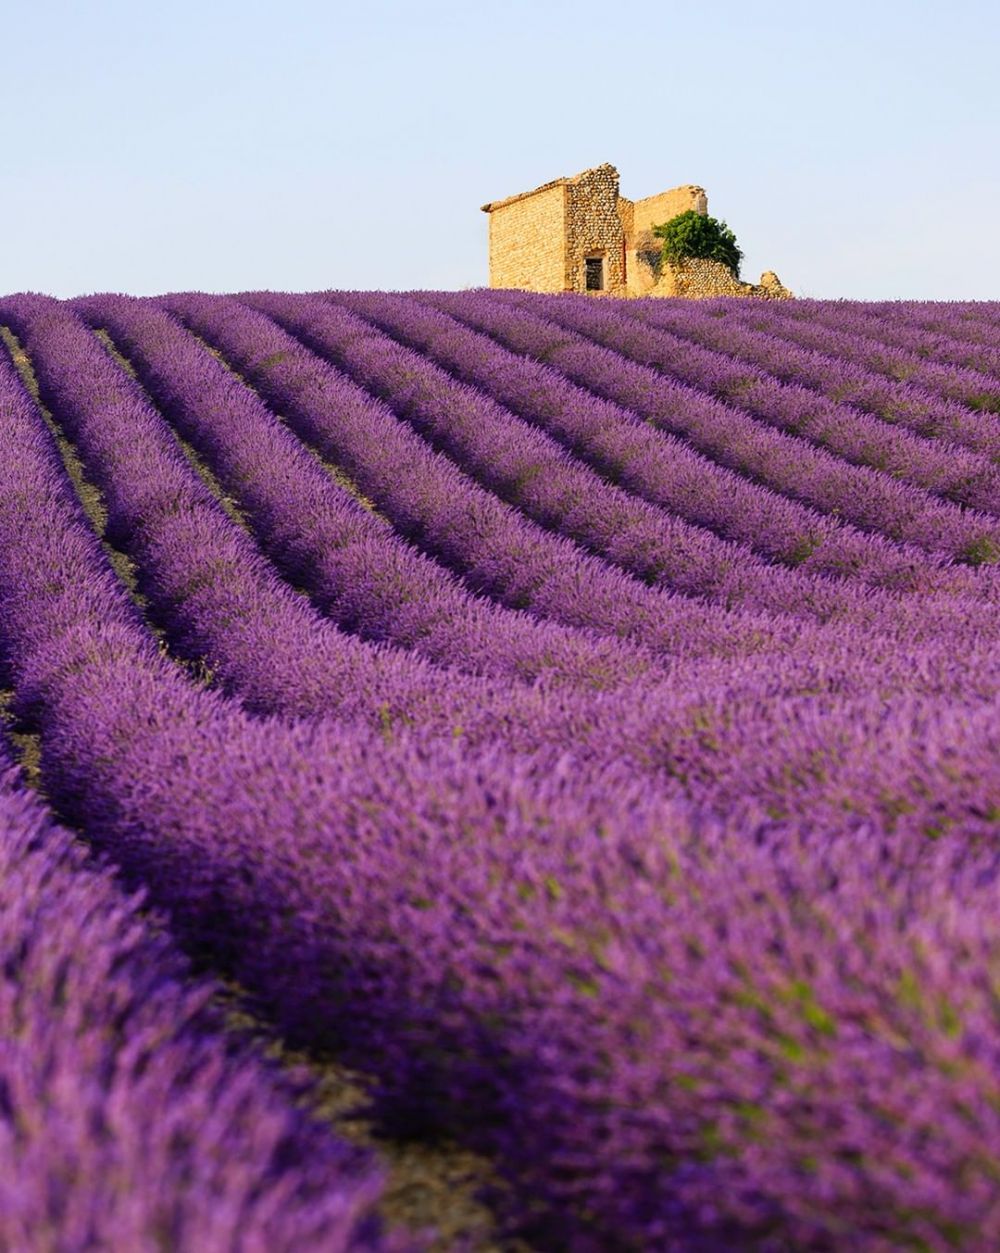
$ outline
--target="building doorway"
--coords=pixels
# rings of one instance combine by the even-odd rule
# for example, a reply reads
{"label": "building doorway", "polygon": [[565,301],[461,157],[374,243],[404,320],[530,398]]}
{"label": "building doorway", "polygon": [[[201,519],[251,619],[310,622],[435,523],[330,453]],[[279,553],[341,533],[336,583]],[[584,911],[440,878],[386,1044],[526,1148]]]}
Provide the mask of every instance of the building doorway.
{"label": "building doorway", "polygon": [[590,292],[605,291],[605,260],[603,255],[585,257],[585,291]]}

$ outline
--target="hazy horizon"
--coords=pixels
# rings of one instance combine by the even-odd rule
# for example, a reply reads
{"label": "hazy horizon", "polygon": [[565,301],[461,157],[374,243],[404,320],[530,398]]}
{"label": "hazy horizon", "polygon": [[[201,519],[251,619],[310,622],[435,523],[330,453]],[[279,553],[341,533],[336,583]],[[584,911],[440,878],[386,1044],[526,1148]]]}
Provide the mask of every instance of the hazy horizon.
{"label": "hazy horizon", "polygon": [[711,6],[640,3],[615,11],[589,0],[481,8],[441,2],[413,6],[374,0],[363,10],[313,0],[197,6],[186,0],[150,12],[113,0],[85,5],[41,0],[6,12],[1,91],[12,126],[0,184],[0,291],[39,290],[62,296],[94,291],[467,287],[487,282],[485,203],[607,161],[620,169],[622,194],[636,199],[689,181],[707,187],[710,212],[732,226],[746,255],[746,278],[772,268],[799,296],[864,298],[1000,299],[1000,179],[994,148],[1000,113],[994,81],[1000,14],[986,3],[960,3],[948,12],[925,3],[847,3],[822,12],[786,3]]}

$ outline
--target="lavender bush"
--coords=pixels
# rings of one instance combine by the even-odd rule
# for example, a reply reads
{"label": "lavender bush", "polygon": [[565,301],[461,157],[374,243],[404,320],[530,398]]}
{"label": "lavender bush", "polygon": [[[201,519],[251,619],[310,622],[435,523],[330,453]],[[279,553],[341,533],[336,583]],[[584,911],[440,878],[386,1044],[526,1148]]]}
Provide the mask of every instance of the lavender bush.
{"label": "lavender bush", "polygon": [[[623,318],[616,310],[597,309],[585,300],[558,306],[558,320],[639,361],[747,411],[778,429],[793,432],[857,465],[870,466],[963,505],[993,512],[1000,479],[1000,471],[988,458],[957,447],[939,447],[935,440],[918,437],[905,430],[895,430],[849,405],[826,401],[807,388],[784,383],[751,365],[664,332],[652,333],[626,314]],[[518,306],[524,298],[515,292],[513,299]]]}
{"label": "lavender bush", "polygon": [[[180,1241],[209,1230],[205,1247],[378,1247],[373,1167],[290,1111],[285,1080],[224,1043],[171,945],[238,983],[285,1040],[368,1070],[377,1120],[390,1135],[454,1137],[492,1157],[503,1219],[539,1249],[979,1249],[1000,1244],[1000,933],[997,926],[1000,751],[996,480],[987,456],[875,414],[874,405],[939,397],[974,442],[995,418],[959,395],[969,368],[883,390],[867,311],[751,308],[714,319],[711,306],[638,307],[497,293],[331,294],[0,300],[47,409],[103,504],[87,519],[42,414],[5,353],[0,354],[0,657],[18,716],[42,738],[41,778],[55,809],[161,911],[171,934],[148,939],[135,910],[4,775],[0,828],[59,861],[60,927],[11,869],[10,952],[34,952],[57,985],[8,961],[8,984],[40,1041],[62,1040],[63,1087],[26,1089],[27,1126],[58,1095],[87,1172],[70,1172],[45,1136],[4,1175],[5,1214],[24,1224],[61,1195],[63,1247],[87,1247],[78,1230],[142,1249],[147,1213],[164,1214]],[[145,1057],[134,1093],[160,1120],[116,1124],[146,1212],[81,1184],[111,1150],[86,1111],[128,1105],[88,1078],[75,1003],[137,1005],[96,1034],[101,1047]],[[908,306],[889,322],[900,341],[995,347],[996,312]],[[789,387],[758,368],[751,403],[720,403],[726,374],[798,335],[795,325],[826,327],[826,350],[802,341],[802,380]],[[830,426],[791,436],[777,416],[820,399]],[[201,1182],[216,1171],[226,1199],[207,1222]],[[62,939],[87,968],[66,997]],[[126,945],[121,964],[84,956],[99,921],[92,945]],[[4,1082],[0,1087],[0,1134],[20,1131]],[[134,583],[121,580],[102,539],[130,559]],[[834,401],[837,360],[854,399]],[[190,1130],[193,1101],[217,1113]]]}
{"label": "lavender bush", "polygon": [[[556,366],[573,381],[634,412],[659,429],[681,436],[711,458],[822,512],[849,519],[859,527],[961,560],[978,558],[983,550],[995,555],[998,531],[994,519],[968,514],[868,466],[847,463],[816,442],[804,439],[796,431],[778,429],[733,405],[722,404],[712,394],[672,379],[650,365],[644,365],[565,326],[564,311],[570,303],[536,304],[532,313],[519,302],[513,312],[493,295],[433,293],[423,298],[488,332],[515,351]],[[655,333],[650,350],[657,353]]]}
{"label": "lavender bush", "polygon": [[25,790],[0,744],[0,1013],[4,1026],[0,1058],[0,1246],[9,1250],[123,1248],[140,1252],[168,1247],[210,1250],[399,1249],[402,1244],[382,1238],[372,1209],[380,1183],[369,1157],[326,1134],[293,1104],[302,1097],[270,1067],[224,1036],[210,1002],[211,986],[193,981],[181,956],[141,912],[141,897],[127,894]]}

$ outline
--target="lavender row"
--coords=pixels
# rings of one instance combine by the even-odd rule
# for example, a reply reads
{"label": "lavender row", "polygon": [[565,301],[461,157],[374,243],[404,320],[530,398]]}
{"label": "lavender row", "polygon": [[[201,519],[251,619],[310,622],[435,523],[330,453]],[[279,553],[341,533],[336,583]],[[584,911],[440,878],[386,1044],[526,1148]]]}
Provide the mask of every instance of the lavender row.
{"label": "lavender row", "polygon": [[[423,737],[460,734],[465,745],[487,743],[501,731],[504,744],[520,750],[554,748],[572,741],[589,763],[627,758],[640,769],[661,773],[664,764],[647,752],[653,726],[661,736],[668,726],[675,753],[704,727],[704,690],[724,673],[729,708],[759,697],[764,673],[772,690],[787,695],[818,684],[817,658],[824,658],[822,684],[840,698],[865,694],[871,678],[858,681],[855,655],[859,633],[825,634],[790,656],[749,658],[742,668],[674,668],[667,686],[651,685],[603,705],[573,701],[552,692],[502,688],[376,657],[314,621],[306,606],[261,575],[247,541],[223,515],[163,433],[162,420],[67,310],[36,302],[34,315],[22,311],[19,318],[43,385],[63,420],[71,425],[88,467],[107,492],[110,520],[135,558],[143,588],[185,642],[193,641],[249,707],[278,713],[321,713],[370,721],[385,731],[397,725],[418,726]],[[214,430],[215,449],[245,446],[258,457],[268,441],[249,419],[263,406],[188,334],[151,304],[106,297],[82,302],[92,319],[110,327],[133,355],[149,384],[194,440]],[[878,642],[865,635],[869,671],[878,666],[880,692],[912,690],[916,673],[926,694],[966,693],[972,672],[988,682],[993,670],[981,639],[960,633],[960,606],[949,600],[944,606],[951,632],[948,650],[939,650],[940,626],[929,628],[929,645],[900,658],[899,635]],[[961,638],[964,669],[957,671],[950,657]],[[602,725],[599,737],[583,732],[597,717]],[[291,459],[279,450],[286,472]]]}
{"label": "lavender row", "polygon": [[[256,310],[221,299],[187,296],[169,298],[166,305],[231,360],[297,433],[325,457],[344,468],[401,533],[462,574],[466,583],[509,607],[527,609],[537,617],[630,641],[667,657],[739,650],[795,637],[797,626],[746,613],[720,614],[710,606],[645,585],[527,519],[461,472],[451,461],[433,450],[388,408]],[[334,316],[320,301],[314,308],[318,319]]]}
{"label": "lavender row", "polygon": [[[500,718],[512,739],[542,722],[542,740],[558,740],[565,732],[563,705],[558,697],[486,682],[430,666],[419,658],[364,644],[338,631],[276,576],[249,539],[227,516],[182,456],[168,428],[143,395],[68,307],[32,297],[2,311],[17,327],[32,358],[45,400],[57,411],[94,483],[104,492],[110,532],[135,563],[139,587],[179,655],[203,662],[217,681],[253,711],[300,716],[327,715],[368,722],[387,733],[402,722],[417,725],[426,736],[461,734],[468,744],[487,736]],[[218,408],[219,396],[206,386],[204,375],[218,371],[225,385],[235,388],[235,381],[185,332],[157,309],[135,303],[133,317],[159,347],[190,349],[180,366],[200,405],[232,432],[233,412]],[[117,328],[128,323],[126,301],[106,299],[92,310]]]}
{"label": "lavender row", "polygon": [[0,743],[0,1010],[5,1027],[0,1066],[0,1246],[8,1250],[122,1248],[144,1253],[165,1247],[215,1251],[400,1248],[380,1237],[373,1210],[381,1186],[370,1159],[331,1137],[295,1107],[304,1094],[283,1082],[273,1069],[220,1035],[220,1023],[209,1007],[210,985],[193,982],[180,955],[141,913],[141,898],[126,894],[24,790]]}
{"label": "lavender row", "polygon": [[[453,677],[425,662],[343,635],[275,574],[248,537],[227,515],[181,453],[179,445],[138,384],[129,379],[70,307],[51,301],[31,297],[0,306],[0,313],[17,329],[34,364],[44,399],[55,409],[107,505],[109,533],[136,563],[139,586],[179,654],[202,661],[225,685],[237,692],[251,709],[302,716],[328,713],[390,725],[403,718],[415,718],[422,726],[450,732],[478,702],[488,706],[490,692],[482,683],[472,684],[472,699],[452,708],[442,697]],[[118,330],[130,302],[157,346],[174,336],[173,347],[190,350],[181,363],[182,376],[210,413],[219,400],[205,385],[205,373],[237,392],[243,390],[187,333],[152,306],[107,297],[83,305],[94,317]]]}
{"label": "lavender row", "polygon": [[865,307],[875,316],[891,324],[903,324],[921,331],[941,334],[957,344],[995,346],[1000,328],[1000,320],[997,316],[997,304],[989,302],[923,302],[888,301],[884,302],[866,302]]}
{"label": "lavender row", "polygon": [[[957,306],[960,313],[958,324],[962,336],[974,341],[995,344],[997,336],[1000,331],[1000,307],[997,302],[973,302]],[[940,306],[931,302],[920,305],[920,316],[932,327],[941,320]],[[943,329],[950,335],[956,332],[955,325],[951,318],[945,315]]]}
{"label": "lavender row", "polygon": [[894,378],[913,382],[963,403],[977,411],[990,412],[990,397],[997,392],[1000,372],[1000,335],[994,335],[992,344],[973,344],[954,338],[943,330],[924,329],[908,320],[888,318],[867,304],[811,301],[802,303],[802,309],[782,309],[774,319],[776,333],[799,336],[814,326],[820,335],[826,330],[844,333],[860,342],[850,348],[862,354],[869,368]]}
{"label": "lavender row", "polygon": [[[654,670],[650,655],[502,611],[466,593],[449,574],[394,540],[387,525],[353,502],[246,389],[176,324],[152,306],[134,303],[134,318],[143,310],[151,343],[182,354],[184,397],[197,403],[205,421],[184,428],[204,452],[222,449],[230,457],[225,468],[245,504],[253,504],[258,538],[293,580],[309,585],[326,612],[371,640],[388,640],[418,650],[413,655],[366,647],[334,628],[276,576],[197,478],[147,399],[65,307],[33,297],[5,301],[0,316],[13,323],[35,354],[46,391],[84,450],[112,508],[114,538],[135,550],[144,584],[179,653],[203,660],[253,708],[303,715],[335,708],[343,715],[448,723],[454,713],[427,655],[443,663],[520,679],[545,674],[556,682],[595,685],[624,682]],[[83,307],[103,310],[103,322],[125,317],[122,302],[106,299]],[[206,425],[210,415],[226,439],[213,443]],[[255,422],[240,442],[241,421]],[[489,705],[485,687],[475,691]]]}
{"label": "lavender row", "polygon": [[[557,323],[578,331],[633,360],[708,393],[782,430],[793,433],[855,465],[868,467],[903,480],[914,487],[965,506],[995,514],[1000,512],[1000,469],[980,455],[901,430],[849,406],[825,400],[807,388],[779,382],[761,370],[662,331],[649,330],[605,303],[580,298],[548,304],[549,314]],[[500,293],[497,297],[524,309],[545,302],[522,293]]]}
{"label": "lavender row", "polygon": [[368,318],[399,341],[426,354],[462,381],[478,387],[525,419],[536,423],[614,483],[730,540],[744,544],[768,558],[799,567],[804,572],[857,578],[877,586],[925,586],[933,581],[926,556],[916,549],[902,550],[880,537],[867,535],[753,483],[708,459],[674,436],[650,429],[638,416],[575,385],[552,368],[510,352],[483,333],[473,331],[449,315],[406,297],[374,293],[331,293],[336,302]]}
{"label": "lavender row", "polygon": [[[552,689],[534,690],[488,683],[363,645],[335,630],[274,576],[247,538],[223,512],[180,454],[163,420],[68,307],[30,297],[2,310],[22,333],[46,398],[73,436],[91,478],[105,493],[110,529],[136,565],[140,587],[181,653],[207,662],[217,678],[252,710],[297,716],[320,714],[369,722],[386,734],[401,724],[419,727],[422,737],[459,736],[465,745],[487,743],[501,727],[505,741],[519,748],[559,748],[585,726],[593,711]],[[224,447],[239,447],[241,437],[258,458],[267,442],[239,407],[264,408],[192,336],[151,304],[106,297],[81,302],[91,318],[120,334],[155,389],[195,440],[212,428]],[[292,457],[279,448],[275,465],[260,467],[268,483],[286,485]],[[628,750],[613,736],[601,757]],[[652,692],[647,685],[634,700],[648,706]],[[285,479],[273,473],[281,462]]]}
{"label": "lavender row", "polygon": [[[964,636],[963,671],[949,661],[959,634],[960,606],[950,600],[943,605],[952,629],[948,650],[913,651],[897,666],[900,637],[889,637],[881,647],[869,636],[823,634],[808,647],[803,639],[793,658],[762,657],[759,664],[673,673],[667,688],[648,686],[603,708],[557,699],[552,693],[511,691],[465,680],[448,683],[426,667],[397,667],[316,622],[306,606],[262,570],[247,540],[222,513],[177,452],[158,415],[71,312],[54,303],[30,298],[12,316],[32,351],[44,391],[76,438],[88,469],[106,490],[110,524],[137,561],[142,586],[185,644],[195,643],[251,708],[284,713],[309,712],[368,719],[383,730],[398,724],[417,726],[423,736],[461,733],[464,744],[485,742],[498,726],[506,743],[534,749],[575,740],[586,759],[606,762],[620,756],[656,773],[664,764],[647,752],[653,727],[681,755],[705,719],[705,687],[726,676],[725,701],[731,710],[759,697],[764,672],[773,692],[793,696],[798,687],[816,688],[818,656],[824,658],[823,685],[840,698],[863,695],[870,681],[852,683],[857,643],[864,637],[869,667],[877,665],[881,692],[909,690],[915,671],[928,679],[923,691],[965,693],[972,672],[988,682],[995,671],[974,632]],[[188,335],[152,306],[106,298],[86,303],[92,314],[124,334],[148,371],[151,358],[157,362],[156,389],[166,396],[166,383],[188,379],[188,411],[174,402],[175,409],[217,424],[220,439],[235,440],[239,415],[206,385],[206,374],[231,389],[235,380]],[[602,733],[591,742],[579,731],[598,716]],[[689,701],[700,709],[694,725],[685,709]],[[258,433],[250,428],[246,439],[259,449]],[[344,671],[355,677],[352,692]]]}
{"label": "lavender row", "polygon": [[676,310],[667,301],[629,302],[628,312],[642,323],[755,366],[784,383],[809,388],[835,402],[848,404],[926,437],[956,445],[995,460],[1000,459],[1000,422],[971,411],[969,403],[990,392],[991,382],[982,376],[932,366],[921,370],[922,361],[878,347],[852,332],[782,319],[780,314],[770,316],[762,327],[760,315],[727,305]]}
{"label": "lavender row", "polygon": [[725,541],[613,486],[567,452],[557,441],[474,388],[454,380],[447,372],[348,311],[306,298],[265,294],[248,298],[251,304],[269,315],[374,395],[466,473],[545,528],[573,540],[649,585],[768,613],[813,616],[823,620],[848,610],[852,602],[850,590],[763,562],[744,546]]}
{"label": "lavender row", "polygon": [[1000,374],[1000,328],[973,321],[960,304],[935,304],[895,302],[889,304],[798,301],[795,309],[783,311],[791,320],[815,319],[822,324],[839,325],[841,317],[847,315],[860,334],[870,337],[873,341],[904,349],[923,359],[931,359],[994,376]]}
{"label": "lavender row", "polygon": [[568,328],[564,314],[572,302],[535,300],[530,306],[513,307],[494,293],[426,293],[420,298],[493,335],[512,350],[547,362],[580,385],[640,415],[655,426],[686,439],[715,460],[812,507],[889,538],[972,563],[993,559],[1000,548],[1000,528],[993,518],[972,514],[868,467],[849,465],[827,450],[773,428],[690,387],[676,384],[656,369],[642,365]]}
{"label": "lavender row", "polygon": [[[485,743],[501,727],[505,744],[524,750],[575,742],[589,761],[625,758],[657,771],[658,765],[646,757],[649,725],[670,726],[677,745],[692,735],[684,711],[686,698],[696,703],[720,671],[674,667],[667,687],[646,682],[640,693],[627,693],[606,707],[558,698],[554,693],[495,687],[417,668],[416,674],[383,669],[373,692],[365,657],[346,651],[334,673],[339,686],[348,658],[355,667],[356,690],[350,703],[340,691],[326,709],[340,718],[365,716],[383,728],[403,724],[419,727],[423,736],[460,733],[465,744]],[[214,427],[219,446],[234,446],[245,413],[221,401],[226,394],[261,405],[169,318],[149,305],[105,299],[98,305],[87,302],[93,314],[124,336],[150,383],[191,436],[197,439],[205,422]],[[760,657],[740,670],[726,662],[727,700],[734,706],[749,691],[759,694],[765,668],[784,694],[817,682],[816,655],[826,659],[825,684],[840,696],[863,694],[867,687],[851,683],[859,634],[845,630],[842,637],[826,633],[809,647],[803,638],[793,658]],[[273,618],[256,624],[254,598],[244,597],[239,613],[244,629],[237,638],[246,670],[237,677],[237,690],[272,712],[298,712],[301,699],[260,701],[259,690],[269,691],[260,669],[286,675],[287,688],[295,694],[294,667],[301,657]],[[126,474],[122,459],[108,461],[126,494],[133,493],[122,527],[134,536],[141,527],[162,529],[161,512],[141,504],[144,483],[169,481],[169,467],[152,461],[156,449],[142,448],[141,427],[134,409],[124,411],[122,426],[102,432],[110,457],[128,432],[131,447],[139,454],[133,475]],[[930,633],[934,648],[911,649],[904,665],[898,665],[899,635],[880,643],[866,636],[866,653],[871,667],[878,665],[881,692],[911,688],[917,656],[919,673],[929,677],[924,691],[962,690],[970,671],[960,677],[936,649],[941,627]],[[235,610],[225,601],[199,620],[198,629],[219,654],[230,647]],[[196,565],[201,559],[214,574],[219,566],[210,542],[199,551],[180,548],[178,578],[191,562],[190,580],[202,584]],[[983,655],[983,640],[964,635],[963,660],[985,678],[994,670]],[[959,604],[943,602],[951,631],[948,654],[962,637]],[[214,583],[175,605],[173,612],[190,620],[195,603],[217,589]],[[76,375],[66,374],[67,387],[74,388],[86,357],[85,345],[67,345],[67,360],[77,361]],[[597,715],[604,726],[600,738],[589,739],[579,730]],[[248,447],[259,451],[265,442],[251,426],[244,435]],[[150,561],[161,560],[158,546],[139,555],[141,569]],[[264,664],[253,665],[269,629],[272,633]],[[98,388],[107,397],[114,384],[106,367]],[[678,706],[681,716],[664,708],[666,702]],[[60,412],[69,403],[64,390]]]}
{"label": "lavender row", "polygon": [[[647,691],[643,698],[650,720],[634,726],[635,708],[616,704],[614,724],[624,727],[620,744],[629,744],[628,756],[634,761],[644,751],[648,757],[647,767],[659,764],[669,775],[709,796],[725,782],[728,795],[739,797],[746,788],[745,768],[748,745],[752,746],[762,719],[778,726],[781,722],[770,711],[758,709],[753,717],[754,687],[758,688],[758,705],[762,670],[776,670],[767,690],[775,696],[783,690],[792,697],[791,706],[798,700],[790,670],[781,668],[771,656],[764,659],[763,667],[716,669],[701,677],[713,689],[725,673],[723,690],[709,702],[706,690],[691,692],[682,684],[678,689],[679,713],[674,717]],[[918,612],[932,640],[946,623],[951,633],[944,653],[945,657],[963,640],[963,666],[953,679],[948,671],[933,679],[924,690],[973,694],[972,674],[983,681],[976,686],[976,702],[987,701],[995,690],[996,667],[982,651],[992,645],[995,623],[992,613],[977,614],[977,604],[948,598],[939,603],[929,600],[914,606],[905,601],[897,611],[903,630],[885,641],[890,653],[907,641],[906,611]],[[846,685],[843,670],[817,665],[834,657],[845,667],[860,646],[871,664],[885,665],[885,656],[867,629],[835,635],[824,631],[813,636],[809,648],[806,636],[798,636],[800,658],[805,662],[806,690],[825,692],[813,711],[824,718],[840,699],[855,701],[868,688]],[[699,719],[694,725],[719,738],[715,753],[702,752],[703,768],[691,781],[676,767],[698,740],[683,704],[688,700],[698,705]],[[837,750],[846,754],[840,764],[846,776],[849,758],[863,763],[866,733],[852,733]],[[785,733],[797,754],[803,735],[793,708],[793,721]],[[772,784],[766,794],[769,804],[788,804],[790,798],[780,784],[776,791]],[[920,653],[920,667],[935,665],[934,654]],[[734,731],[731,717],[737,709],[743,709],[741,726]],[[898,689],[901,671],[894,669],[892,683]],[[718,703],[712,719],[705,720],[716,699]],[[914,664],[918,655],[911,651],[907,664]],[[658,736],[663,747],[651,749]],[[886,675],[880,671],[880,691]],[[815,804],[815,795],[805,803]]]}
{"label": "lavender row", "polygon": [[[995,824],[965,781],[951,793],[966,799],[947,845],[909,842],[931,811],[900,808],[896,833],[881,839],[866,820],[853,841],[840,809],[837,844],[812,836],[807,858],[790,830],[737,812],[724,829],[610,773],[600,787],[580,787],[570,763],[541,777],[498,757],[478,759],[330,728],[247,721],[208,692],[192,690],[154,650],[113,579],[100,573],[100,548],[75,516],[53,456],[13,408],[1,434],[14,455],[0,463],[0,632],[22,702],[34,706],[45,735],[47,780],[60,800],[171,909],[175,926],[226,964],[283,1021],[290,1036],[318,1043],[333,1036],[380,1073],[385,1111],[411,1125],[446,1125],[498,1153],[545,1248],[598,1246],[612,1239],[647,1247],[669,1240],[814,1244],[841,1230],[930,1244],[995,1235],[991,1177],[997,1133],[995,1037],[989,1033],[990,994],[976,975],[990,956],[994,878],[984,876],[972,840]],[[989,786],[988,744],[916,709],[930,754],[920,774],[941,806],[948,776],[932,766],[949,744],[983,787]],[[886,1107],[908,1111],[904,1132],[886,1120]],[[961,1005],[960,1032],[942,1006]],[[899,858],[910,848],[918,860],[910,872]]]}
{"label": "lavender row", "polygon": [[[947,415],[961,415],[966,433],[975,438],[977,417],[982,430],[983,452],[996,456],[984,443],[997,428],[995,401],[1000,390],[1000,351],[979,345],[977,364],[969,361],[969,348],[943,334],[877,316],[869,307],[851,303],[818,303],[809,322],[783,308],[771,320],[774,334],[830,354],[869,373],[872,388],[895,386],[892,393],[904,407],[907,395],[935,399],[945,432],[952,437]],[[743,319],[747,310],[736,310]],[[892,420],[892,405],[887,416]]]}

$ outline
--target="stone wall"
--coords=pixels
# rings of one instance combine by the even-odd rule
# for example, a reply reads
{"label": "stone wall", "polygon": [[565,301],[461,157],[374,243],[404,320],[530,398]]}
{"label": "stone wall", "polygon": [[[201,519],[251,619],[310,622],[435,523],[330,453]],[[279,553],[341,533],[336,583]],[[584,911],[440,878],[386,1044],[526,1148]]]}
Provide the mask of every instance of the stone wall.
{"label": "stone wall", "polygon": [[707,215],[707,196],[703,188],[695,185],[685,185],[635,202],[622,202],[628,205],[626,234],[627,242],[627,295],[639,296],[653,294],[660,277],[662,241],[653,234],[653,227],[664,224],[681,213],[691,210]]}
{"label": "stone wall", "polygon": [[566,187],[561,181],[522,197],[515,197],[499,206],[489,214],[489,256],[490,286],[496,288],[512,288],[541,292],[565,291],[566,271]]}
{"label": "stone wall", "polygon": [[772,299],[789,299],[793,294],[783,286],[772,271],[764,272],[759,284],[751,284],[734,277],[730,270],[720,262],[698,258],[661,265],[655,284],[643,294],[655,297],[667,296],[671,297],[704,298],[733,296]]}
{"label": "stone wall", "polygon": [[618,216],[622,224],[624,234],[627,241],[631,239],[634,233],[634,212],[635,206],[634,202],[619,195],[617,205]]}
{"label": "stone wall", "polygon": [[612,165],[602,165],[567,182],[565,282],[563,290],[585,293],[585,258],[600,257],[604,260],[604,293],[610,295],[625,295],[625,237],[619,213],[618,173]]}
{"label": "stone wall", "polygon": [[637,237],[646,233],[651,233],[654,226],[661,225],[682,213],[693,209],[704,216],[708,213],[707,195],[704,189],[695,185],[684,185],[634,202],[631,234]]}

